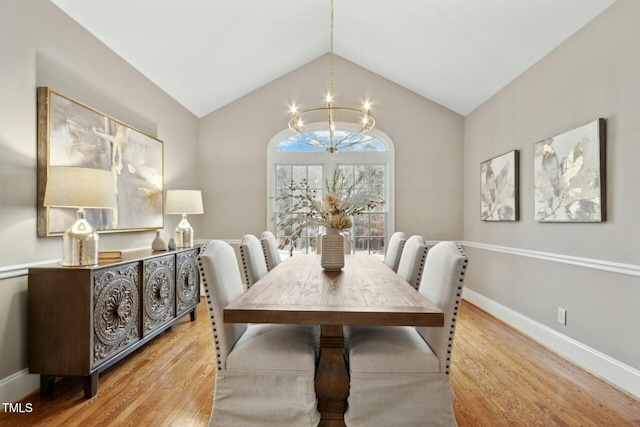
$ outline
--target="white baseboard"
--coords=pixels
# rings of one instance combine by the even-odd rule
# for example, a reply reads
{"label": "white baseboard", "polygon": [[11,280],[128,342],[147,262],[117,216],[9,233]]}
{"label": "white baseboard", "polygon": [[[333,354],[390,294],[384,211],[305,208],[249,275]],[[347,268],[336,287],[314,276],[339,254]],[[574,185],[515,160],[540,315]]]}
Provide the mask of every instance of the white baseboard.
{"label": "white baseboard", "polygon": [[465,287],[463,294],[463,298],[530,337],[555,351],[567,359],[631,394],[640,398],[640,371],[635,369],[554,330]]}
{"label": "white baseboard", "polygon": [[5,403],[14,403],[19,401],[29,395],[38,390],[40,386],[39,375],[31,374],[28,373],[28,369],[25,369],[1,380],[0,381],[0,402]]}

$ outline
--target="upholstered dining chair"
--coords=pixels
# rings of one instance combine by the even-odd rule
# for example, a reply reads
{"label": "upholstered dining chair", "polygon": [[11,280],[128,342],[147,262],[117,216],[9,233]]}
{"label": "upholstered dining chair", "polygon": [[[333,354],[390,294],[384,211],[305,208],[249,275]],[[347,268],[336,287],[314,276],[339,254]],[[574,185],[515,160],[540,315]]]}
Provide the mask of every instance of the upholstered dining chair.
{"label": "upholstered dining chair", "polygon": [[384,263],[395,272],[397,272],[400,259],[404,246],[406,242],[406,238],[405,233],[401,232],[395,232],[390,238],[387,246],[385,252]]}
{"label": "upholstered dining chair", "polygon": [[450,384],[449,371],[457,317],[468,260],[461,248],[452,242],[440,242],[431,248],[427,256],[425,272],[418,290],[444,312],[444,327],[388,327],[354,326],[346,327],[346,346],[350,375],[350,391],[345,421],[349,427],[370,427],[400,425],[407,427],[444,426],[456,426],[453,405],[454,394]]}
{"label": "upholstered dining chair", "polygon": [[264,231],[261,236],[260,240],[262,247],[265,260],[268,272],[270,271],[281,262],[281,258],[276,238],[272,232],[268,231]]}
{"label": "upholstered dining chair", "polygon": [[422,236],[414,235],[407,240],[403,248],[398,265],[397,274],[416,289],[418,289],[423,272],[428,249],[426,240]]}
{"label": "upholstered dining chair", "polygon": [[247,288],[251,287],[256,282],[265,275],[267,274],[268,270],[260,240],[255,236],[251,234],[245,234],[240,243],[239,247],[245,278],[245,283]]}
{"label": "upholstered dining chair", "polygon": [[198,257],[198,265],[204,289],[213,331],[217,363],[212,413],[209,426],[221,427],[272,426],[317,426],[320,419],[314,387],[314,379],[317,356],[317,329],[312,325],[244,324],[223,323],[223,308],[242,294],[244,290],[234,251],[228,243],[220,240],[211,240],[203,246]]}

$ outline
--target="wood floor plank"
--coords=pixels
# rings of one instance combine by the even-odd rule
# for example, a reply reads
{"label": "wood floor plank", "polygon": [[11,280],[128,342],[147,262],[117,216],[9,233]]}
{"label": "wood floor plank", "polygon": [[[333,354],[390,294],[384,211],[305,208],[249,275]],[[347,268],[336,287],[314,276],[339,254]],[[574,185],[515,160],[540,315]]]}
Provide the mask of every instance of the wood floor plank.
{"label": "wood floor plank", "polygon": [[[467,302],[463,302],[459,316],[451,372],[451,381],[456,394],[454,406],[457,421],[460,427],[540,426],[594,426],[603,427],[640,426],[640,401],[583,370]],[[29,402],[34,406],[31,413],[0,413],[0,426],[20,427],[47,426],[135,427],[142,426],[177,427],[201,427],[206,425],[210,416],[216,365],[212,334],[205,302],[198,306],[197,322],[190,322],[188,315],[160,336],[100,375],[98,394],[92,399],[85,399],[81,380],[74,378],[64,379],[57,382],[52,396],[43,398],[36,394],[27,397],[21,403]]]}

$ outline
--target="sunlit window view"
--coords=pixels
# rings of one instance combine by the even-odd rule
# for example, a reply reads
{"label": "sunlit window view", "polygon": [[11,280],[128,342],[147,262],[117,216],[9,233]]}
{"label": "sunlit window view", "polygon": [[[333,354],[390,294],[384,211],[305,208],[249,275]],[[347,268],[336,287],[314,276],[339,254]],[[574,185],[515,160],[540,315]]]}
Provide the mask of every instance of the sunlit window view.
{"label": "sunlit window view", "polygon": [[[292,135],[292,136],[280,142],[276,147],[276,151],[281,152],[321,152],[325,151],[325,146],[314,144],[312,140],[302,135]],[[385,151],[387,150],[384,144],[376,138],[368,138],[366,142],[361,142],[354,145],[346,145],[339,150],[343,151]],[[314,132],[314,135],[321,140],[329,140],[328,132]],[[334,134],[338,140],[341,135],[347,134],[347,132],[337,130]],[[326,137],[323,133],[327,134]]]}
{"label": "sunlit window view", "polygon": [[[332,176],[335,169],[339,169],[344,177],[352,182],[363,173],[365,178],[359,181],[356,188],[378,195],[383,200],[388,199],[387,176],[387,166],[384,162],[372,163],[371,159],[362,163],[349,162],[340,157],[339,153],[320,158],[305,155],[309,153],[326,151],[323,147],[309,145],[305,137],[297,135],[282,140],[274,149],[279,153],[300,153],[303,160],[315,161],[319,163],[294,163],[276,162],[274,166],[275,180],[275,197],[271,198],[273,205],[273,216],[276,217],[289,208],[295,198],[282,198],[283,195],[292,194],[292,183],[299,184],[304,181],[314,193],[316,199],[320,201],[326,193],[326,179]],[[371,210],[366,210],[352,218],[353,224],[346,236],[350,241],[351,252],[384,255],[384,246],[388,216],[388,203],[380,203]],[[310,226],[305,228],[292,247],[282,248],[285,252],[310,253],[316,252],[318,233],[323,232],[323,227]],[[373,138],[366,142],[346,147],[343,152],[356,152],[383,153],[387,151],[386,145],[377,139]],[[291,234],[297,223],[283,228],[276,226],[275,234],[279,242],[283,242]]]}

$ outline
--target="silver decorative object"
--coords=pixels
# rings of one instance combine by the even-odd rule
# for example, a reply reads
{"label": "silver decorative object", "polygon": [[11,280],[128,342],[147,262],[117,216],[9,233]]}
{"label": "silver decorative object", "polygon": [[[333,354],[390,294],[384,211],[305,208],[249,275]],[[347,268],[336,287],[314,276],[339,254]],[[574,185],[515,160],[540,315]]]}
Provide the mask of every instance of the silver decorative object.
{"label": "silver decorative object", "polygon": [[175,242],[177,248],[189,248],[193,246],[193,229],[187,220],[187,214],[204,214],[201,191],[197,190],[168,190],[166,197],[166,214],[181,214],[182,218],[175,230],[174,236]]}
{"label": "silver decorative object", "polygon": [[62,265],[67,266],[84,266],[93,265],[98,263],[98,244],[99,238],[98,234],[95,230],[88,222],[85,217],[86,212],[80,208],[77,213],[77,217],[76,221],[63,235]]}
{"label": "silver decorative object", "polygon": [[59,166],[49,168],[44,202],[44,206],[53,207],[78,208],[76,221],[63,235],[62,265],[71,267],[86,266],[98,264],[98,244],[99,238],[97,232],[86,219],[84,208],[117,208],[117,202],[114,176],[111,171],[97,169]]}

